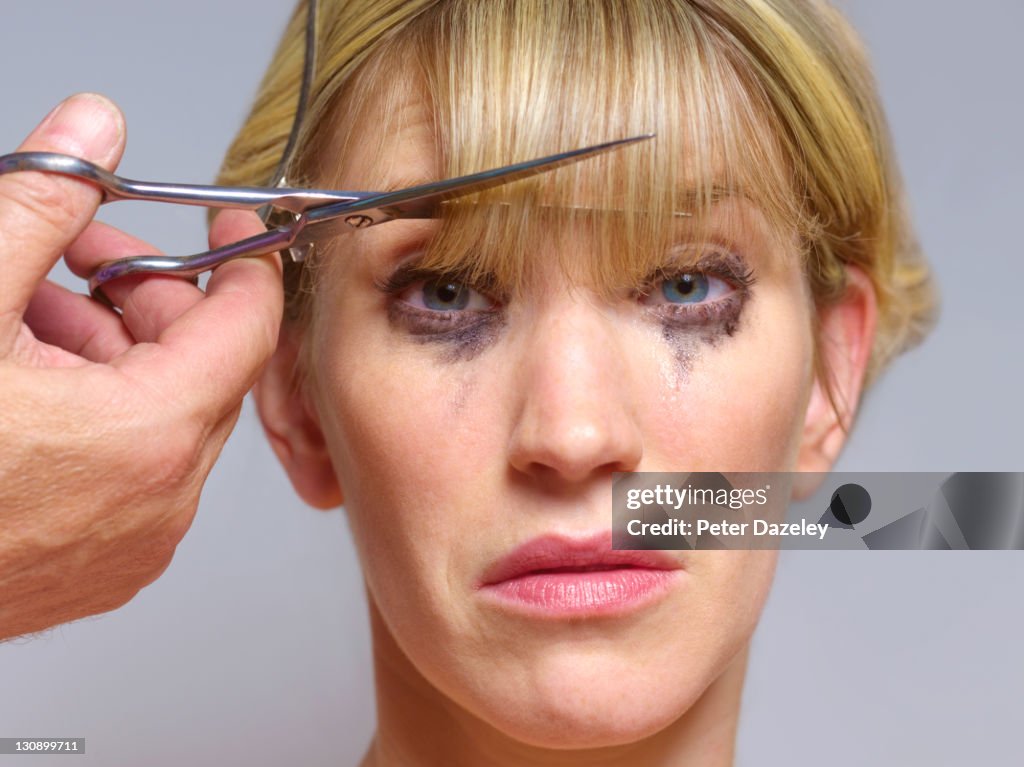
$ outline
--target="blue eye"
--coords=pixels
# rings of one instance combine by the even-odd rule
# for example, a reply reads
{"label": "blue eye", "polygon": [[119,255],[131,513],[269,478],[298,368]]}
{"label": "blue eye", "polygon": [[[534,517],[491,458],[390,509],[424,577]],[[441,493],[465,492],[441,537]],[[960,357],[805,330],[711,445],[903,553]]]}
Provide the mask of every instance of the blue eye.
{"label": "blue eye", "polygon": [[486,311],[494,308],[494,302],[464,282],[447,277],[430,277],[430,278],[418,280],[397,292],[398,297],[409,305],[426,311],[439,312]]}
{"label": "blue eye", "polygon": [[643,294],[642,303],[649,305],[674,306],[693,306],[713,303],[730,295],[736,288],[725,279],[703,272],[694,271],[679,273],[664,277],[651,283],[651,289]]}
{"label": "blue eye", "polygon": [[464,309],[468,306],[472,291],[462,283],[449,280],[435,280],[424,282],[422,289],[422,299],[425,306],[430,309],[439,311]]}
{"label": "blue eye", "polygon": [[699,273],[685,273],[663,281],[661,290],[665,299],[672,303],[699,303],[707,297],[710,291],[709,277]]}

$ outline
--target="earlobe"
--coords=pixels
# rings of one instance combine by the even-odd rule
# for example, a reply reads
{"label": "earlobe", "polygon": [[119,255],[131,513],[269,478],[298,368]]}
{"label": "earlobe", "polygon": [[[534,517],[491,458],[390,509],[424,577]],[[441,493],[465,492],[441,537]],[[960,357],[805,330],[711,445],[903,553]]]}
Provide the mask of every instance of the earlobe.
{"label": "earlobe", "polygon": [[[819,311],[819,345],[820,362],[807,409],[797,468],[799,472],[828,472],[837,458],[856,413],[873,345],[877,315],[877,298],[870,280],[862,270],[856,267],[847,267],[847,289],[839,300]],[[814,488],[798,488],[798,497]],[[827,375],[830,387],[821,379]]]}
{"label": "earlobe", "polygon": [[277,348],[254,389],[254,397],[264,430],[276,455],[288,474],[295,490],[305,502],[316,508],[325,509],[333,508],[343,503],[343,495],[334,470],[319,421],[296,376],[299,342],[295,333],[283,328]]}

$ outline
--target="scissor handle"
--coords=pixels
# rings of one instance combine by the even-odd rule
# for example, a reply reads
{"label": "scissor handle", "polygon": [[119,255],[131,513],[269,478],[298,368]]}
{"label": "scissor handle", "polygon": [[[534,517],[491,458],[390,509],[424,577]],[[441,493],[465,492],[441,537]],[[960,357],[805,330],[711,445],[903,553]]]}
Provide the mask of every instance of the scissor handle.
{"label": "scissor handle", "polygon": [[249,187],[234,187],[137,181],[116,175],[86,160],[73,156],[48,152],[21,152],[0,156],[0,175],[13,172],[33,171],[60,174],[88,182],[98,187],[103,193],[102,203],[124,200],[160,202],[216,208],[227,208],[255,210],[268,205],[294,213],[301,213],[312,207],[330,203],[358,200],[367,195],[312,189]]}
{"label": "scissor handle", "polygon": [[305,216],[300,216],[296,221],[218,248],[183,257],[159,256],[155,255],[126,257],[101,264],[89,277],[89,289],[92,296],[108,306],[114,306],[102,289],[103,285],[113,280],[133,274],[143,273],[172,274],[179,277],[194,277],[227,261],[237,258],[263,255],[287,249],[294,243],[297,233],[305,223]]}

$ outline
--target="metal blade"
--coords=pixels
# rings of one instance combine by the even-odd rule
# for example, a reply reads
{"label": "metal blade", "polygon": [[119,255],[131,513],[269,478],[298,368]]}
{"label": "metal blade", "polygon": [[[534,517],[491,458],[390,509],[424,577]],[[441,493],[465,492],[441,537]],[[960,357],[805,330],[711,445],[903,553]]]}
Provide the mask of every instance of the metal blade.
{"label": "metal blade", "polygon": [[366,197],[354,203],[345,202],[321,206],[308,211],[304,227],[297,235],[296,244],[301,245],[335,236],[354,228],[363,228],[399,218],[431,218],[436,216],[438,206],[445,201],[481,191],[555,169],[601,153],[653,138],[655,134],[646,134],[561,153],[473,174]]}

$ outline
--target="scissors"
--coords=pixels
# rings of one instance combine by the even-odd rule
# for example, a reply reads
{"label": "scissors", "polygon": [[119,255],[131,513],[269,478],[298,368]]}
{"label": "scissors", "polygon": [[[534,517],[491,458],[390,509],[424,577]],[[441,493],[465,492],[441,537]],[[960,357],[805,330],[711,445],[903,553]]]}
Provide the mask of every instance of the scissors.
{"label": "scissors", "polygon": [[283,187],[239,187],[143,182],[119,177],[88,161],[73,156],[44,152],[24,152],[0,156],[0,174],[33,170],[59,174],[89,182],[103,190],[102,204],[119,200],[139,200],[223,208],[258,210],[268,208],[290,214],[291,220],[265,232],[221,247],[182,257],[138,255],[102,263],[89,277],[89,289],[94,298],[110,305],[101,288],[109,281],[133,274],[160,273],[192,278],[235,258],[265,255],[279,250],[298,263],[307,258],[314,243],[354,229],[360,229],[397,219],[437,218],[444,202],[551,170],[601,153],[654,137],[651,133],[581,148],[455,178],[428,183],[386,193],[356,191],[352,192]]}

